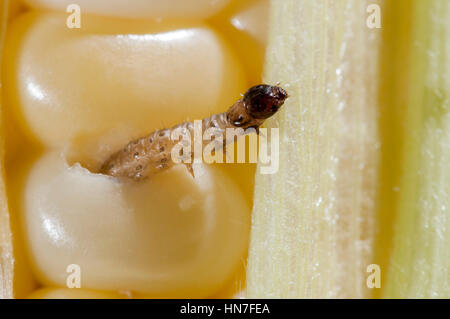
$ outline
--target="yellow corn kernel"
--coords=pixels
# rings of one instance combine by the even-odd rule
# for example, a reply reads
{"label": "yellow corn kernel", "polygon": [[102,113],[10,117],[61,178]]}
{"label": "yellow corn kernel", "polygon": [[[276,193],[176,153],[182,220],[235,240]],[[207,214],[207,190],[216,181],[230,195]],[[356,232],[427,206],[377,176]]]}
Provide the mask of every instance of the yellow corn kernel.
{"label": "yellow corn kernel", "polygon": [[75,1],[71,0],[25,0],[26,3],[35,8],[65,11],[70,4],[74,3],[78,4],[82,13],[93,13],[103,15],[119,17],[138,18],[146,17],[155,18],[171,18],[194,19],[200,19],[210,17],[216,13],[230,2],[230,0],[142,0],[79,0]]}
{"label": "yellow corn kernel", "polygon": [[43,284],[64,287],[68,276],[67,267],[72,264],[80,266],[82,288],[112,291],[128,290],[156,297],[206,297],[218,291],[242,263],[247,248],[250,218],[249,208],[246,200],[233,182],[219,169],[209,165],[194,167],[195,179],[190,175],[185,167],[180,165],[140,183],[120,182],[111,177],[91,173],[78,165],[69,166],[60,153],[47,153],[35,164],[25,182],[23,198],[21,220],[32,268],[37,279]]}
{"label": "yellow corn kernel", "polygon": [[43,288],[35,291],[26,298],[31,299],[123,299],[128,297],[127,295],[123,294],[85,289],[80,289],[76,288],[72,289],[66,288]]}
{"label": "yellow corn kernel", "polygon": [[269,0],[249,0],[247,1],[236,1],[224,11],[220,13],[218,17],[211,22],[216,28],[224,34],[237,50],[240,59],[242,60],[251,85],[255,85],[261,83],[263,61],[265,56],[265,52],[268,28],[269,14]]}
{"label": "yellow corn kernel", "polygon": [[247,34],[256,40],[262,45],[266,45],[267,39],[268,28],[269,10],[269,0],[258,0],[234,14],[230,20],[231,24],[237,29]]}
{"label": "yellow corn kernel", "polygon": [[[246,88],[246,80],[240,64],[228,46],[213,30],[202,24],[172,24],[138,20],[123,20],[95,17],[85,18],[82,29],[68,29],[65,24],[65,15],[55,14],[26,14],[15,22],[9,35],[4,58],[8,61],[5,68],[5,94],[10,107],[15,108],[18,121],[30,136],[41,141],[44,145],[61,147],[70,142],[85,145],[102,139],[103,150],[106,154],[121,146],[125,140],[191,119],[198,119],[227,109]],[[103,151],[94,146],[95,151]],[[105,145],[107,139],[111,144]]]}

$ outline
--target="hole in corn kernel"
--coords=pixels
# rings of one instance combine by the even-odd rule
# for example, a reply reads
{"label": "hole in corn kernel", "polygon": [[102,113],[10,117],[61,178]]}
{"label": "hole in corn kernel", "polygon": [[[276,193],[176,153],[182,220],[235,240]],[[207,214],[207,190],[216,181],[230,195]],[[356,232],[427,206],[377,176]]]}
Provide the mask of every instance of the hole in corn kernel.
{"label": "hole in corn kernel", "polygon": [[[192,178],[184,166],[180,165],[156,175],[150,180],[138,183],[123,183],[112,177],[93,173],[78,162],[69,163],[64,153],[46,153],[34,164],[25,182],[23,198],[22,224],[31,266],[37,279],[41,284],[63,287],[67,276],[65,270],[68,264],[76,264],[80,266],[82,277],[82,288],[111,291],[128,290],[161,297],[206,297],[218,291],[231,277],[245,255],[248,239],[250,210],[245,198],[230,178],[219,169],[212,166],[199,165],[196,169],[196,179]],[[84,158],[72,150],[72,161]]]}
{"label": "hole in corn kernel", "polygon": [[114,153],[122,148],[132,140],[139,136],[132,130],[126,127],[121,127],[107,132],[95,139],[87,134],[84,136],[79,136],[73,139],[71,143],[67,144],[64,150],[64,155],[69,165],[73,165],[78,163],[83,167],[94,173],[98,173],[102,163]]}

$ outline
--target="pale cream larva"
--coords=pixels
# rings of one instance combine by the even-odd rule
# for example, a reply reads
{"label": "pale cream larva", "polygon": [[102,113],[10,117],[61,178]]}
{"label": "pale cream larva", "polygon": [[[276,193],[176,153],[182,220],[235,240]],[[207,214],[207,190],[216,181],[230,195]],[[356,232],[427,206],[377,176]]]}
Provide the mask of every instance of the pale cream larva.
{"label": "pale cream larva", "polygon": [[[171,132],[177,129],[183,129],[189,131],[189,135],[193,140],[194,134],[194,122],[186,122],[168,129],[158,130],[145,137],[135,140],[129,143],[121,150],[112,155],[101,167],[100,172],[107,175],[142,180],[175,164],[171,156],[173,147],[179,142],[172,139]],[[216,114],[202,120],[202,130],[213,128],[218,129],[224,136],[226,128],[253,128],[258,129],[263,122],[277,112],[289,95],[280,86],[258,85],[249,89],[244,96],[231,106],[227,112]],[[192,175],[192,167],[190,163],[184,162]],[[232,141],[225,141],[225,145]],[[191,140],[192,146],[195,142]],[[189,155],[193,157],[193,152]],[[189,161],[192,163],[192,157]]]}

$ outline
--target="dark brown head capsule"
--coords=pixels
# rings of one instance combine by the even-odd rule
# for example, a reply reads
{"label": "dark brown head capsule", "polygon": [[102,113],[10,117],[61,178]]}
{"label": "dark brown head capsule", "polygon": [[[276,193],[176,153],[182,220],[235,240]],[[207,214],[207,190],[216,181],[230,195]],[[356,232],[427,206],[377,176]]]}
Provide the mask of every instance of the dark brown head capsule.
{"label": "dark brown head capsule", "polygon": [[249,115],[256,119],[266,119],[270,117],[277,112],[280,107],[284,104],[284,101],[289,97],[286,91],[280,87],[276,86],[264,85],[258,85],[249,89],[245,94],[243,98],[244,104],[247,111]]}

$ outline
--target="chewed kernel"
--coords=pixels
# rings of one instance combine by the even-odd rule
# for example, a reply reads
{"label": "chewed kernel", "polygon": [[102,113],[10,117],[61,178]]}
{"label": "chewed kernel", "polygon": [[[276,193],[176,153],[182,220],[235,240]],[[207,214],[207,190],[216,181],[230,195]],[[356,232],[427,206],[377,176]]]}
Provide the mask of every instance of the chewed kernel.
{"label": "chewed kernel", "polygon": [[[239,264],[247,246],[250,219],[249,206],[232,180],[219,169],[211,166],[201,166],[201,172],[194,180],[183,167],[176,167],[141,183],[118,183],[115,179],[90,172],[78,165],[68,166],[61,154],[49,153],[41,158],[32,168],[26,181],[22,217],[30,259],[39,281],[64,287],[67,264],[79,263],[83,273],[83,287],[114,291],[126,288],[133,291],[170,297],[206,297],[221,287]],[[93,241],[93,236],[104,239]],[[187,279],[186,273],[192,274]]]}

